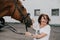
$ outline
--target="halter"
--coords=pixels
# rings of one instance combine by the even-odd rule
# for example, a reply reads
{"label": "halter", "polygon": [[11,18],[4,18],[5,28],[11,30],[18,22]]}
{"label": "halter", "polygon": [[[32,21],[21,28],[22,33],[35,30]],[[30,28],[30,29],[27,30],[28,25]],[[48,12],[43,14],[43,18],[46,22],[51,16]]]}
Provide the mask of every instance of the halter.
{"label": "halter", "polygon": [[19,8],[17,2],[19,0],[15,1],[17,0],[14,0],[15,6],[15,8],[11,16],[13,16],[15,12],[16,8],[17,8],[20,14],[23,18],[22,20],[26,19],[28,15],[28,13],[25,17],[23,14],[21,8]]}
{"label": "halter", "polygon": [[[14,0],[15,6],[15,8],[11,16],[13,16],[16,9],[17,8],[19,12],[22,17],[22,20],[24,20],[24,22],[29,15],[28,13],[25,17],[23,14],[21,8],[19,8],[17,2],[19,0],[15,1],[17,0]],[[26,31],[28,31],[27,26],[26,27]]]}

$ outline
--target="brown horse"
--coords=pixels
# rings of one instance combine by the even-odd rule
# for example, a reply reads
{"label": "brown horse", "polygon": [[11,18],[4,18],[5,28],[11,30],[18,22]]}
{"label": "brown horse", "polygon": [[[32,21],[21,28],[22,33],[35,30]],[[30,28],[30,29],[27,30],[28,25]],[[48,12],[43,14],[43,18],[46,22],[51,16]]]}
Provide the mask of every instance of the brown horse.
{"label": "brown horse", "polygon": [[0,19],[5,16],[11,16],[11,17],[24,23],[25,23],[26,26],[29,27],[32,25],[32,22],[29,15],[27,14],[27,10],[26,9],[22,4],[20,0],[0,0]]}

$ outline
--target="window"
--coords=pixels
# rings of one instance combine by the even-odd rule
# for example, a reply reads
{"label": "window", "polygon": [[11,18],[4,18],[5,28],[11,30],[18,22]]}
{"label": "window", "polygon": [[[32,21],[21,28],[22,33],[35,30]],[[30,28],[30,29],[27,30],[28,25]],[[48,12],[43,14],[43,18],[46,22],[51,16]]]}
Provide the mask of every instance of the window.
{"label": "window", "polygon": [[52,9],[52,16],[59,16],[59,9]]}
{"label": "window", "polygon": [[40,14],[40,9],[35,9],[34,12],[34,16],[39,16]]}

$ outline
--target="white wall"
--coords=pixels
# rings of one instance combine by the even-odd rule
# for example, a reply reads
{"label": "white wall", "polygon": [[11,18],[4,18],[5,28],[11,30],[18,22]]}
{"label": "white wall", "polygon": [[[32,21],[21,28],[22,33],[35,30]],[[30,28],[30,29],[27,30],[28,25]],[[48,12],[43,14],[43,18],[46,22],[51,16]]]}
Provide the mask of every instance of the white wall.
{"label": "white wall", "polygon": [[[51,9],[53,9],[53,8],[60,8],[60,0],[25,0],[25,1],[21,0],[22,1],[22,3],[27,10],[27,12],[29,12],[31,14],[31,18],[35,18],[37,20],[38,16],[34,16],[34,9],[40,9],[40,13],[45,13],[48,14],[51,19],[51,21],[50,24],[60,24],[60,15],[59,16],[51,16]],[[9,20],[6,20],[6,21],[9,21],[10,23],[11,19],[8,18]],[[12,20],[12,23],[13,21],[15,22],[17,22],[17,21]],[[59,13],[60,14],[60,12]],[[10,21],[9,20],[10,20]]]}
{"label": "white wall", "polygon": [[34,16],[34,9],[40,9],[41,10],[40,13],[44,13],[48,14],[51,19],[50,24],[60,24],[60,13],[59,11],[59,16],[51,16],[51,9],[58,8],[60,9],[60,1],[58,0],[26,0],[21,2],[23,3],[23,4],[26,8],[29,13],[31,13],[31,18],[35,18],[36,21],[38,17],[39,16]]}

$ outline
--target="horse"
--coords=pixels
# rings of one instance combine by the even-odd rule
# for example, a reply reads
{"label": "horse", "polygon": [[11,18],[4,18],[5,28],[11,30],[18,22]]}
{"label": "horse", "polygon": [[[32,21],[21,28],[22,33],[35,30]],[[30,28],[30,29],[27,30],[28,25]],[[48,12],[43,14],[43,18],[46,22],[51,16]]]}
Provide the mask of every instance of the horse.
{"label": "horse", "polygon": [[[5,24],[5,20],[2,18],[5,16],[12,16],[10,17],[21,22],[22,23],[24,23],[26,27],[26,31],[27,31],[27,27],[30,27],[32,25],[32,21],[28,13],[27,12],[26,8],[23,6],[21,1],[19,0],[0,0],[0,20],[2,23],[0,24]],[[2,27],[0,26],[0,28],[4,28]]]}

